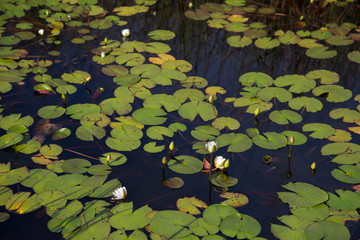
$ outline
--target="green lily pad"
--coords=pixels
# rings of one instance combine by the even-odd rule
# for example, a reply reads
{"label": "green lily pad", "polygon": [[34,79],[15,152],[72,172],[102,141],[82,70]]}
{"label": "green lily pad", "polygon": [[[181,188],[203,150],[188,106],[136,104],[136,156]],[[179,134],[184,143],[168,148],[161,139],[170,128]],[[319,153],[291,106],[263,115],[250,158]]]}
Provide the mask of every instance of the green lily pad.
{"label": "green lily pad", "polygon": [[327,139],[330,141],[339,142],[346,142],[351,141],[352,137],[350,132],[340,129],[335,129],[335,133]]}
{"label": "green lily pad", "polygon": [[241,47],[243,48],[252,44],[252,39],[246,36],[242,37],[239,35],[235,36],[232,36],[227,38],[227,42],[230,46],[235,47]]}
{"label": "green lily pad", "polygon": [[195,197],[185,197],[183,198],[179,198],[176,203],[177,208],[181,211],[183,212],[187,212],[192,215],[196,215],[201,214],[200,210],[197,208],[206,208],[208,207],[206,203],[200,200]]}
{"label": "green lily pad", "polygon": [[238,130],[236,129],[240,128],[240,123],[236,119],[229,117],[218,117],[220,118],[216,118],[212,123],[212,126],[218,129],[219,130],[221,130],[225,128],[232,130]]}
{"label": "green lily pad", "polygon": [[5,204],[5,208],[9,211],[17,211],[26,200],[27,200],[31,193],[29,192],[19,192],[15,194],[8,198]]}
{"label": "green lily pad", "polygon": [[194,157],[186,155],[181,155],[174,158],[170,159],[168,163],[167,162],[168,166],[172,171],[183,174],[191,174],[202,171],[203,166],[203,162],[198,159]]}
{"label": "green lily pad", "polygon": [[44,187],[48,180],[54,179],[58,176],[56,174],[48,170],[44,169],[33,169],[31,170],[30,171],[28,177],[24,179],[21,183],[23,186],[31,188],[37,193],[44,191]]}
{"label": "green lily pad", "polygon": [[221,187],[230,187],[234,186],[238,183],[238,179],[234,177],[232,177],[222,173],[217,173],[213,175],[211,179],[211,183],[216,186]]}
{"label": "green lily pad", "polygon": [[201,9],[197,9],[194,11],[188,10],[184,13],[186,17],[194,20],[205,20],[209,18],[209,12],[206,11]]}
{"label": "green lily pad", "polygon": [[246,86],[250,87],[254,85],[255,85],[262,88],[263,87],[267,87],[273,84],[273,80],[272,77],[264,73],[260,72],[249,72],[244,74],[239,78],[239,82],[244,86]]}
{"label": "green lily pad", "polygon": [[328,207],[326,204],[323,203],[312,207],[291,207],[290,209],[291,213],[298,217],[299,218],[308,220],[313,221],[319,221],[323,220],[329,216],[330,212],[329,208]]}
{"label": "green lily pad", "polygon": [[317,112],[322,110],[323,106],[323,105],[320,100],[317,99],[312,97],[301,96],[301,97],[294,98],[289,101],[289,107],[295,110],[299,110],[303,108],[308,112]]}
{"label": "green lily pad", "polygon": [[21,143],[18,144],[13,146],[13,149],[18,152],[20,152],[26,154],[30,154],[36,152],[40,149],[41,145],[39,141],[32,139],[29,140],[29,141]]}
{"label": "green lily pad", "polygon": [[321,151],[322,155],[332,155],[343,154],[360,152],[360,145],[353,143],[329,143],[322,147]]}
{"label": "green lily pad", "polygon": [[146,132],[147,136],[152,139],[159,140],[164,140],[163,135],[167,136],[168,137],[173,137],[174,133],[174,132],[167,128],[162,126],[153,126],[149,128],[148,128]]}
{"label": "green lily pad", "polygon": [[258,38],[255,42],[255,46],[261,49],[271,49],[279,46],[280,45],[280,41],[276,39],[272,39],[271,37],[265,37],[261,38]]}
{"label": "green lily pad", "polygon": [[184,60],[171,60],[163,63],[161,67],[164,69],[179,70],[181,72],[188,72],[192,70],[192,64]]}
{"label": "green lily pad", "polygon": [[286,131],[281,132],[281,134],[287,136],[288,138],[288,145],[291,145],[289,141],[289,139],[292,135],[294,139],[294,141],[292,145],[301,145],[306,143],[307,142],[307,138],[304,134],[294,131],[288,130],[284,130]]}
{"label": "green lily pad", "polygon": [[140,81],[141,79],[141,77],[139,75],[135,74],[130,74],[130,73],[128,74],[119,76],[115,76],[113,79],[114,83],[118,84],[119,85],[123,85],[125,86],[134,84]]}
{"label": "green lily pad", "polygon": [[219,196],[223,198],[228,199],[223,201],[222,200],[221,204],[227,204],[233,207],[240,207],[246,205],[249,201],[248,197],[244,194],[240,193],[228,192],[226,192],[219,195]]}
{"label": "green lily pad", "polygon": [[40,148],[40,153],[42,153],[44,155],[48,156],[55,157],[61,154],[63,150],[61,146],[55,144],[51,144],[49,145],[45,145]]}
{"label": "green lily pad", "polygon": [[140,208],[133,212],[133,206],[132,202],[128,202],[130,203],[126,203],[120,204],[112,208],[111,210],[114,214],[114,215],[110,217],[109,222],[111,226],[118,229],[133,230],[145,227],[150,221],[151,220],[145,216],[150,213],[152,209],[146,205]]}
{"label": "green lily pad", "polygon": [[277,218],[281,221],[288,226],[286,226],[275,224],[271,224],[271,231],[277,238],[286,240],[297,239],[307,239],[304,232],[305,228],[312,224],[314,222],[309,220],[300,218],[294,215],[284,215],[280,217]]}
{"label": "green lily pad", "polygon": [[331,58],[336,56],[337,54],[336,50],[328,50],[329,47],[314,47],[307,50],[306,51],[306,55],[312,58],[319,59],[326,59]]}
{"label": "green lily pad", "polygon": [[330,240],[343,239],[345,240],[350,239],[350,233],[348,229],[344,225],[330,221],[323,221],[321,222],[317,222],[309,226],[305,229],[305,236],[309,239],[319,239]]}
{"label": "green lily pad", "polygon": [[158,142],[150,142],[144,145],[144,149],[146,152],[153,153],[157,153],[162,151],[166,148],[165,147],[164,145],[156,146],[156,143]]}
{"label": "green lily pad", "polygon": [[87,160],[79,158],[72,158],[74,159],[69,159],[64,161],[62,165],[62,169],[66,172],[71,173],[83,173],[87,172],[87,170],[86,168],[91,166],[91,163]]}
{"label": "green lily pad", "polygon": [[350,153],[340,154],[338,155],[330,161],[332,162],[340,164],[352,164],[360,162],[360,152],[356,152],[354,153]]}
{"label": "green lily pad", "polygon": [[38,115],[43,118],[46,119],[52,119],[60,117],[66,112],[65,108],[59,106],[49,105],[51,106],[46,106],[39,109],[38,111]]}
{"label": "green lily pad", "polygon": [[88,113],[86,114],[85,114],[81,117],[80,122],[81,125],[96,125],[100,127],[105,127],[110,124],[110,118],[109,118],[105,115],[101,113]]}
{"label": "green lily pad", "polygon": [[168,238],[182,238],[187,236],[192,233],[191,227],[193,226],[196,219],[195,217],[189,214],[179,211],[171,210],[159,211],[151,220],[150,223],[150,227],[156,232]]}
{"label": "green lily pad", "polygon": [[154,30],[150,32],[149,31],[148,35],[151,39],[158,40],[169,40],[175,37],[175,33],[171,31],[167,30]]}
{"label": "green lily pad", "polygon": [[325,40],[328,44],[336,46],[346,46],[354,43],[354,40],[353,40],[346,36],[336,35],[330,37]]}
{"label": "green lily pad", "polygon": [[[127,157],[121,153],[115,152],[110,152],[102,154],[102,157],[99,158],[100,162],[106,165],[112,166],[116,166],[124,164],[127,161]],[[108,161],[108,156],[110,156],[110,158]]]}
{"label": "green lily pad", "polygon": [[163,53],[167,53],[171,51],[171,47],[169,45],[159,42],[149,42],[151,43],[147,43],[144,47],[144,51],[146,51],[150,53],[154,53],[156,54]]}
{"label": "green lily pad", "polygon": [[349,190],[336,189],[335,191],[339,196],[329,192],[329,199],[326,203],[329,207],[345,211],[349,211],[358,209],[360,206],[360,197],[358,193],[353,191]]}
{"label": "green lily pad", "polygon": [[348,52],[348,56],[347,54],[349,60],[357,63],[360,63],[360,51],[353,51],[349,53]]}
{"label": "green lily pad", "polygon": [[259,234],[261,230],[261,226],[258,221],[250,216],[244,214],[236,213],[237,214],[232,214],[223,219],[220,225],[220,231],[225,235],[229,237],[237,237],[237,239],[246,239],[244,238],[250,239],[255,237]]}
{"label": "green lily pad", "polygon": [[302,131],[307,132],[314,132],[309,135],[309,136],[313,138],[320,139],[328,138],[329,137],[335,133],[335,129],[329,125],[328,124],[320,123],[310,123],[303,125],[302,130]]}
{"label": "green lily pad", "polygon": [[145,100],[143,104],[145,108],[161,108],[162,105],[168,113],[179,109],[181,105],[181,104],[178,100],[178,99],[171,95],[163,94],[154,94],[145,98]]}
{"label": "green lily pad", "polygon": [[247,31],[249,28],[248,24],[240,22],[230,22],[226,24],[225,23],[224,27],[227,31],[232,32],[237,32],[235,33],[243,32]]}
{"label": "green lily pad", "polygon": [[0,91],[1,93],[5,93],[9,92],[12,88],[12,85],[10,83],[6,82],[0,82]]}
{"label": "green lily pad", "polygon": [[13,114],[5,116],[0,120],[0,128],[7,130],[11,127],[15,125],[23,125],[27,127],[31,126],[33,124],[34,120],[31,116],[26,116],[21,118],[21,114]]}
{"label": "green lily pad", "polygon": [[230,146],[227,149],[228,152],[243,152],[251,148],[252,146],[252,141],[247,135],[240,133],[230,133],[226,134],[222,134],[215,139],[215,140],[218,144],[219,148],[226,146]]}
{"label": "green lily pad", "polygon": [[286,110],[286,109],[284,110],[276,110],[271,112],[269,116],[270,120],[278,124],[283,125],[289,124],[290,122],[296,124],[294,123],[298,123],[302,121],[302,116],[298,113],[290,110]]}
{"label": "green lily pad", "polygon": [[166,116],[166,112],[161,109],[147,108],[142,108],[135,110],[132,115],[133,118],[138,122],[145,125],[159,125],[164,123],[165,121],[166,123],[167,118],[162,116]]}
{"label": "green lily pad", "polygon": [[356,164],[358,165],[342,165],[337,168],[339,169],[334,169],[331,173],[332,176],[336,179],[343,182],[352,184],[356,184],[360,183],[360,165]]}
{"label": "green lily pad", "polygon": [[13,191],[10,188],[6,187],[0,186],[0,206],[4,206],[8,198],[12,196],[13,195]]}
{"label": "green lily pad", "polygon": [[2,135],[0,138],[0,149],[3,149],[14,145],[22,141],[23,139],[23,135],[19,133],[9,133]]}
{"label": "green lily pad", "polygon": [[101,108],[101,113],[111,116],[113,114],[115,110],[118,115],[125,115],[132,111],[132,107],[128,102],[121,99],[115,98],[110,98],[103,100],[99,105]]}
{"label": "green lily pad", "polygon": [[291,31],[286,31],[286,33],[280,36],[279,39],[280,42],[287,45],[291,44],[295,44],[299,42],[301,39],[300,37],[293,32]]}
{"label": "green lily pad", "polygon": [[29,174],[29,169],[26,167],[22,167],[7,171],[2,171],[0,174],[0,185],[3,186],[7,186],[15,184],[20,182],[27,178]]}
{"label": "green lily pad", "polygon": [[215,139],[215,137],[219,135],[220,134],[219,130],[213,127],[209,126],[199,126],[197,127],[191,131],[191,135],[196,139],[203,141],[207,141]]}
{"label": "green lily pad", "polygon": [[329,197],[327,193],[319,188],[307,183],[298,182],[294,183],[290,182],[289,184],[283,185],[283,187],[293,192],[278,192],[278,196],[283,202],[287,203],[292,206],[303,207],[312,207],[322,203],[328,200]]}
{"label": "green lily pad", "polygon": [[61,75],[62,79],[66,81],[67,82],[77,84],[83,84],[87,82],[91,77],[89,73],[82,71],[78,70],[70,74],[69,73],[65,73]]}
{"label": "green lily pad", "polygon": [[[120,55],[116,59],[116,63],[118,63],[120,65],[125,64],[125,66],[127,66],[131,67],[143,64],[145,61],[145,57],[142,55],[138,53],[128,53]],[[116,68],[123,67],[119,69],[121,70],[116,69],[116,72],[120,72],[122,74],[116,74],[116,76],[122,76],[126,75],[129,71],[125,68],[122,66],[120,66]],[[109,67],[108,65],[107,67]]]}
{"label": "green lily pad", "polygon": [[315,81],[306,77],[302,75],[294,74],[290,75],[287,75],[281,76],[275,79],[274,81],[274,85],[278,86],[276,87],[280,87],[291,86],[288,91],[295,93],[301,93],[308,92],[313,89],[316,85]]}
{"label": "green lily pad", "polygon": [[103,128],[93,125],[83,125],[77,128],[75,133],[78,138],[85,141],[93,141],[95,136],[98,139],[102,139],[106,134],[105,130]]}
{"label": "green lily pad", "polygon": [[183,132],[187,130],[187,128],[185,124],[180,123],[176,122],[177,123],[173,123],[168,126],[169,129],[174,132],[174,133],[179,131]]}
{"label": "green lily pad", "polygon": [[112,149],[119,151],[131,151],[138,148],[141,144],[141,141],[139,140],[120,140],[115,138],[109,137],[106,140],[106,145]]}
{"label": "green lily pad", "polygon": [[338,108],[336,109],[332,109],[334,110],[330,111],[329,115],[332,119],[336,119],[343,118],[343,122],[348,123],[352,123],[360,121],[360,113],[357,111],[346,108]]}
{"label": "green lily pad", "polygon": [[306,76],[307,78],[314,79],[320,79],[320,83],[323,84],[331,84],[339,82],[340,78],[340,77],[337,73],[332,71],[326,70],[320,69],[322,70],[314,70],[309,72]]}
{"label": "green lily pad", "polygon": [[179,89],[181,90],[177,90],[173,95],[175,97],[181,102],[179,103],[183,103],[188,99],[191,101],[203,101],[204,97],[205,97],[204,93],[197,89]]}
{"label": "green lily pad", "polygon": [[254,135],[252,139],[254,143],[255,144],[260,147],[266,149],[278,149],[283,147],[287,145],[287,139],[284,135],[274,132],[265,132],[264,135]]}
{"label": "green lily pad", "polygon": [[71,118],[80,120],[82,116],[88,113],[98,113],[100,112],[100,108],[98,105],[94,104],[75,104],[66,108],[66,113],[68,116],[69,114]]}
{"label": "green lily pad", "polygon": [[[109,65],[107,66],[106,66],[101,69],[102,73],[103,73],[108,76],[123,76],[129,73],[128,69],[126,67],[118,65]],[[140,64],[143,63],[142,61]],[[142,55],[141,56],[144,58]]]}
{"label": "green lily pad", "polygon": [[110,197],[114,194],[111,193],[116,189],[122,186],[118,179],[113,179],[109,181],[108,181],[104,184],[96,187],[93,192],[89,195],[89,197],[96,198],[105,198]]}
{"label": "green lily pad", "polygon": [[179,108],[178,112],[181,117],[188,120],[193,121],[198,114],[199,114],[201,118],[205,121],[209,121],[210,120],[215,119],[218,113],[217,109],[214,106],[207,102],[197,102],[191,101],[193,102],[188,102],[184,104]]}
{"label": "green lily pad", "polygon": [[58,140],[66,138],[71,135],[71,130],[67,128],[61,128],[57,130],[56,130],[54,134],[52,136],[52,140]]}
{"label": "green lily pad", "polygon": [[326,100],[329,102],[336,102],[334,103],[340,102],[344,102],[348,100],[352,97],[352,93],[350,90],[346,89],[344,89],[344,87],[337,85],[322,85],[324,86],[319,86],[313,89],[313,91],[312,91],[315,96],[319,96],[325,94],[327,94]]}
{"label": "green lily pad", "polygon": [[275,87],[267,87],[262,89],[257,93],[257,95],[258,97],[263,100],[267,102],[275,98],[280,102],[287,102],[291,100],[292,98],[292,93],[287,90],[283,88]]}

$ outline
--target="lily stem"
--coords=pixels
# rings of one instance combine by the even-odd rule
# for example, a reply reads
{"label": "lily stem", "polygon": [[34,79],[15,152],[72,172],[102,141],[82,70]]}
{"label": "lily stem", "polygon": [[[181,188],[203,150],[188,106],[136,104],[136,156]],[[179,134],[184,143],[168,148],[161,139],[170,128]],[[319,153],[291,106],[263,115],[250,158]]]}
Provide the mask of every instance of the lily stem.
{"label": "lily stem", "polygon": [[209,181],[210,183],[211,181],[212,176],[213,162],[213,153],[211,153],[210,166]]}
{"label": "lily stem", "polygon": [[212,108],[215,116],[216,119],[217,117],[217,115],[214,107],[212,103],[211,104]]}

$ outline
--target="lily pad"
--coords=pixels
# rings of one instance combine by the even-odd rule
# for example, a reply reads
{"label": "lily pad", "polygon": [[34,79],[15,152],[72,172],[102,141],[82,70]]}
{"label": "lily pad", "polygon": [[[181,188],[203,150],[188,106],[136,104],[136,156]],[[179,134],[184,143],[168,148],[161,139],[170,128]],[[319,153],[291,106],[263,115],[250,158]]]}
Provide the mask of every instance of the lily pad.
{"label": "lily pad", "polygon": [[290,75],[288,75],[277,77],[274,81],[274,85],[278,86],[276,87],[280,87],[291,86],[288,91],[295,93],[301,93],[308,92],[313,89],[316,85],[315,81],[306,77],[302,75],[294,74]]}
{"label": "lily pad", "polygon": [[166,116],[166,112],[161,109],[147,108],[142,108],[135,110],[132,115],[133,118],[138,122],[145,125],[159,125],[164,123],[165,121],[166,123],[167,118],[162,116]]}
{"label": "lily pad", "polygon": [[100,108],[98,105],[94,104],[75,104],[66,108],[66,113],[68,116],[69,114],[71,118],[75,119],[80,120],[82,116],[88,113],[100,113]]}
{"label": "lily pad", "polygon": [[287,145],[287,139],[284,135],[274,132],[266,132],[262,134],[264,135],[254,135],[252,139],[254,143],[255,144],[260,147],[266,149],[278,149],[283,147]]}
{"label": "lily pad", "polygon": [[327,95],[326,100],[329,102],[336,102],[334,103],[340,102],[344,102],[348,100],[352,97],[352,93],[350,90],[346,89],[344,89],[344,87],[337,85],[322,85],[324,86],[319,86],[313,89],[313,91],[312,91],[315,96],[319,96],[325,94]]}
{"label": "lily pad", "polygon": [[170,159],[168,163],[167,162],[168,166],[172,171],[183,174],[191,174],[202,171],[203,166],[203,162],[198,159],[194,157],[186,155],[181,155],[174,158]]}
{"label": "lily pad", "polygon": [[23,139],[23,135],[19,133],[9,133],[2,135],[0,138],[0,149],[3,149],[14,145],[22,141]]}
{"label": "lily pad", "polygon": [[54,134],[52,136],[52,140],[58,140],[66,138],[71,135],[71,130],[67,128],[61,128],[57,130],[56,130]]}
{"label": "lily pad", "polygon": [[354,61],[352,62],[360,63],[360,51],[353,51],[349,53],[348,52],[348,56],[347,54],[349,60]]}
{"label": "lily pad", "polygon": [[267,87],[262,89],[257,93],[257,95],[258,97],[263,100],[267,102],[275,98],[280,102],[287,102],[291,100],[292,98],[292,93],[287,90],[283,88],[275,87]]}
{"label": "lily pad", "polygon": [[332,119],[336,119],[343,118],[343,122],[348,123],[352,123],[360,121],[360,113],[357,111],[346,108],[338,108],[336,109],[332,109],[334,110],[330,111],[329,115]]}
{"label": "lily pad", "polygon": [[145,98],[145,100],[143,104],[145,108],[161,108],[162,105],[168,113],[179,109],[181,105],[179,101],[174,96],[165,94],[154,94]]}
{"label": "lily pad", "polygon": [[184,182],[181,178],[177,177],[172,177],[174,178],[167,179],[163,181],[164,186],[168,187],[166,188],[174,189],[178,189],[183,187],[184,183]]}
{"label": "lily pad", "polygon": [[309,136],[313,138],[320,139],[328,138],[329,137],[335,133],[335,129],[329,125],[328,124],[320,123],[310,123],[303,125],[302,130],[302,131],[307,132],[314,132],[309,135]]}
{"label": "lily pad", "polygon": [[360,165],[356,164],[358,165],[342,165],[337,168],[339,169],[334,169],[331,173],[332,176],[336,179],[343,182],[352,184],[356,184],[360,183]]}
{"label": "lily pad", "polygon": [[319,239],[330,240],[343,239],[345,240],[350,239],[350,233],[349,231],[344,225],[330,221],[323,221],[321,222],[317,222],[311,225],[305,229],[305,234],[308,239]]}
{"label": "lily pad", "polygon": [[229,133],[227,134],[222,134],[215,139],[219,146],[219,148],[226,146],[230,146],[227,149],[228,152],[243,152],[251,148],[252,146],[252,141],[247,135],[240,133]]}
{"label": "lily pad", "polygon": [[223,219],[223,220],[220,225],[220,231],[225,235],[232,238],[236,236],[238,240],[239,239],[246,239],[244,238],[250,239],[255,237],[259,234],[261,230],[261,226],[257,220],[250,216],[243,214],[238,213],[236,214],[232,214]]}
{"label": "lily pad", "polygon": [[[99,158],[100,162],[106,165],[112,166],[116,166],[124,164],[127,160],[127,157],[121,153],[115,152],[110,152],[102,154],[102,157]],[[110,158],[109,160],[107,159]],[[111,157],[108,157],[109,156]]]}
{"label": "lily pad", "polygon": [[291,206],[304,207],[312,207],[322,203],[328,200],[329,197],[327,193],[319,188],[307,183],[298,182],[294,183],[290,182],[289,184],[283,185],[283,187],[293,192],[278,192],[278,196],[283,202],[287,203]]}
{"label": "lily pad", "polygon": [[299,110],[303,108],[308,112],[317,112],[322,110],[323,106],[323,105],[320,100],[310,97],[302,96],[300,97],[294,98],[289,101],[289,107],[290,107],[295,110]]}
{"label": "lily pad", "polygon": [[2,171],[0,174],[0,186],[7,186],[15,184],[20,182],[27,178],[29,174],[29,169],[26,167],[21,167],[8,171]]}
{"label": "lily pad", "polygon": [[173,31],[165,30],[154,30],[150,32],[149,31],[148,36],[151,38],[155,40],[169,40],[175,37],[175,33],[171,32]]}
{"label": "lily pad", "polygon": [[270,120],[278,124],[283,125],[289,124],[290,122],[296,124],[294,123],[298,123],[302,121],[302,116],[298,113],[290,110],[286,110],[286,109],[284,110],[276,110],[271,112],[269,116]]}
{"label": "lily pad", "polygon": [[72,158],[74,159],[69,159],[64,161],[62,165],[62,169],[66,172],[71,173],[83,173],[87,172],[87,170],[86,168],[91,166],[91,163],[87,160],[79,158]]}
{"label": "lily pad", "polygon": [[156,143],[158,142],[150,142],[144,145],[144,149],[146,152],[153,153],[157,153],[162,151],[166,148],[165,147],[164,145],[156,146]]}
{"label": "lily pad", "polygon": [[273,80],[272,77],[264,73],[260,72],[249,72],[245,74],[244,74],[239,78],[239,82],[244,86],[246,86],[250,87],[254,85],[255,85],[262,88],[263,87],[267,87],[273,84]]}
{"label": "lily pad", "polygon": [[197,102],[191,101],[193,102],[188,102],[184,104],[179,108],[178,112],[180,116],[191,121],[193,121],[198,114],[199,114],[201,118],[205,121],[209,121],[210,120],[215,119],[218,113],[217,109],[212,105],[210,103],[204,102]]}
{"label": "lily pad", "polygon": [[343,154],[360,152],[360,145],[353,143],[330,143],[322,147],[321,151],[322,155],[332,155]]}
{"label": "lily pad", "polygon": [[234,177],[232,177],[222,173],[217,173],[213,175],[211,179],[211,183],[216,186],[225,188],[226,187],[230,187],[234,186],[238,183],[238,179]]}
{"label": "lily pad", "polygon": [[223,198],[228,199],[223,201],[222,200],[221,204],[227,204],[233,207],[240,207],[246,205],[249,201],[248,197],[244,194],[240,193],[228,192],[226,192],[219,195],[219,196]]}
{"label": "lily pad", "polygon": [[215,139],[215,137],[219,135],[220,134],[219,130],[213,127],[209,126],[199,126],[197,127],[191,131],[191,135],[196,139],[203,141],[207,141]]}
{"label": "lily pad", "polygon": [[306,51],[306,55],[312,58],[319,59],[326,59],[331,58],[336,56],[337,54],[336,50],[328,50],[329,47],[314,47],[307,50]]}
{"label": "lily pad", "polygon": [[261,38],[258,38],[255,42],[255,46],[261,49],[271,49],[279,46],[280,45],[280,41],[276,39],[272,39],[271,37],[265,37]]}
{"label": "lily pad", "polygon": [[325,84],[331,84],[339,82],[340,78],[340,76],[335,72],[327,70],[319,69],[321,70],[314,70],[309,72],[306,76],[307,78],[314,79],[320,79],[320,83]]}
{"label": "lily pad", "polygon": [[181,198],[177,200],[176,204],[177,208],[181,211],[191,213],[189,214],[196,215],[201,214],[200,210],[197,208],[207,208],[207,204],[204,202],[200,200],[195,197],[184,197],[186,198]]}
{"label": "lily pad", "polygon": [[236,119],[229,117],[218,117],[220,118],[216,118],[212,123],[212,126],[218,129],[219,130],[221,130],[225,128],[232,130],[238,130],[236,129],[240,128],[240,124]]}

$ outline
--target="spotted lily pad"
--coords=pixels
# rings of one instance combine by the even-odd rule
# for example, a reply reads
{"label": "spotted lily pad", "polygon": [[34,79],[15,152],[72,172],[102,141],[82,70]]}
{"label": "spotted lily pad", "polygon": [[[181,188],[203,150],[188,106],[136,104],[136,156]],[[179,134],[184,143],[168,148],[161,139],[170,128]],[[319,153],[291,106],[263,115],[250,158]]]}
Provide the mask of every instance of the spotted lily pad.
{"label": "spotted lily pad", "polygon": [[184,197],[186,198],[182,198],[178,199],[176,203],[177,207],[180,211],[187,212],[193,215],[196,215],[201,214],[200,209],[199,211],[198,207],[203,208],[207,208],[207,204],[200,200],[195,197]]}
{"label": "spotted lily pad", "polygon": [[312,207],[322,203],[328,200],[329,197],[327,193],[319,188],[307,183],[298,182],[294,183],[290,182],[289,184],[283,185],[283,187],[293,192],[278,192],[278,196],[283,202],[287,203],[292,206],[303,207]]}
{"label": "spotted lily pad", "polygon": [[177,177],[172,177],[174,178],[167,179],[163,181],[164,186],[165,186],[172,189],[178,189],[183,187],[184,183],[184,182],[181,178]]}
{"label": "spotted lily pad", "polygon": [[223,201],[222,200],[221,204],[227,204],[233,207],[240,207],[246,205],[249,201],[248,197],[245,195],[241,193],[227,192],[220,194],[219,196],[223,198],[228,199]]}

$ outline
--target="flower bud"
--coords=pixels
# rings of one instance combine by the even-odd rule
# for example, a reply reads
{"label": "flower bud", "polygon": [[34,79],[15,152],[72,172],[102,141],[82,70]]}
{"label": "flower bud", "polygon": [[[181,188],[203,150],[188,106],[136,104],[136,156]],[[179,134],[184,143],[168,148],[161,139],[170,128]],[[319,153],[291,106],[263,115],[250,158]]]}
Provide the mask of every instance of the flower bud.
{"label": "flower bud", "polygon": [[255,117],[259,114],[260,110],[259,106],[258,108],[255,109],[254,113]]}
{"label": "flower bud", "polygon": [[130,30],[128,29],[123,29],[121,32],[124,37],[128,37],[130,34]]}
{"label": "flower bud", "polygon": [[289,138],[289,142],[292,146],[294,143],[294,138],[295,137],[291,136]]}
{"label": "flower bud", "polygon": [[101,53],[101,58],[105,58],[105,52],[103,50]]}
{"label": "flower bud", "polygon": [[38,31],[39,35],[43,36],[42,35],[44,34],[44,30],[43,29],[39,29]]}
{"label": "flower bud", "polygon": [[312,163],[310,168],[313,170],[317,169],[316,168],[316,163],[314,162]]}
{"label": "flower bud", "polygon": [[218,146],[216,142],[215,141],[211,141],[207,143],[205,143],[205,146],[207,150],[209,153],[213,153],[217,150]]}
{"label": "flower bud", "polygon": [[169,146],[169,150],[172,151],[174,148],[174,142],[172,141]]}
{"label": "flower bud", "polygon": [[163,165],[167,164],[168,161],[166,157],[164,156],[161,161],[162,161],[162,163]]}
{"label": "flower bud", "polygon": [[212,104],[214,101],[214,96],[212,95],[211,94],[208,101]]}
{"label": "flower bud", "polygon": [[107,37],[105,37],[104,42],[106,45],[108,42],[108,41]]}
{"label": "flower bud", "polygon": [[224,168],[227,169],[228,168],[230,164],[230,160],[228,159],[226,160],[225,160],[224,164]]}

